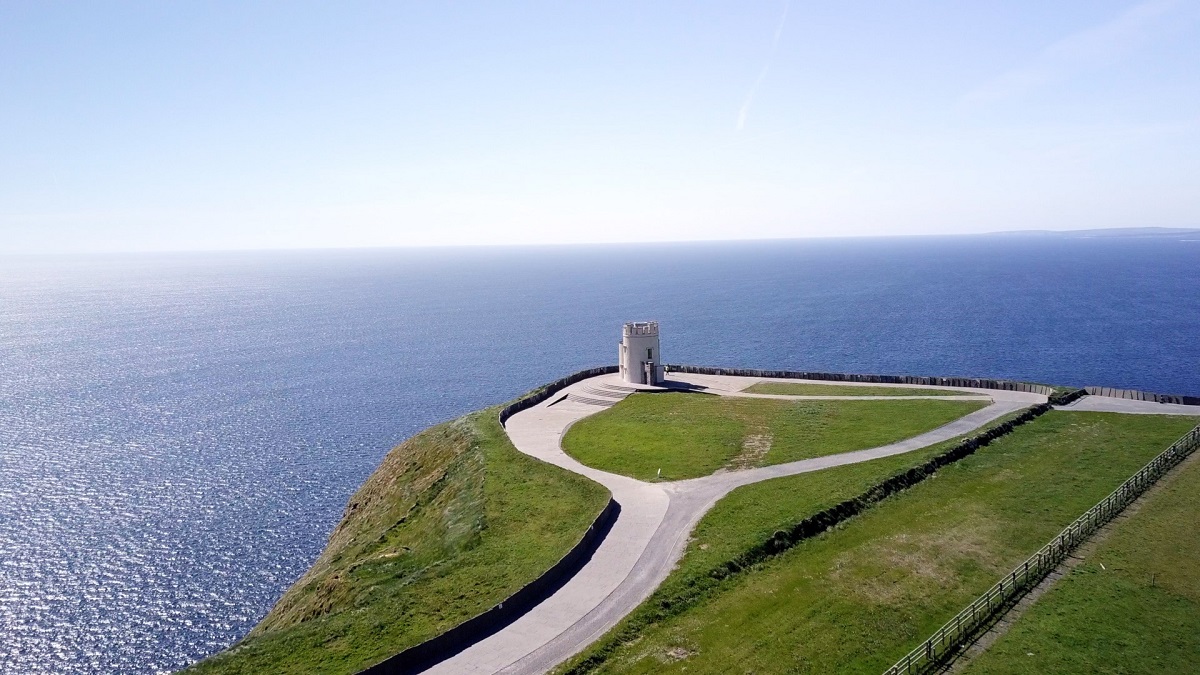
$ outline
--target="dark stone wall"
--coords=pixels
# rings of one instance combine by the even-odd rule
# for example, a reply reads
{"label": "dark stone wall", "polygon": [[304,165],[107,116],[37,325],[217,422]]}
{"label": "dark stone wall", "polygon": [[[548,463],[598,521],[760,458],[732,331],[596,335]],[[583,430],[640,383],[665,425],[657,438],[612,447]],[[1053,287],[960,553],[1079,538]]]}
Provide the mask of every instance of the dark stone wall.
{"label": "dark stone wall", "polygon": [[1133,390],[1126,390],[1103,387],[1090,386],[1085,388],[1086,392],[1091,395],[1143,401],[1150,401],[1160,403],[1171,403],[1189,405],[1200,405],[1200,397],[1175,395],[1162,394]]}
{"label": "dark stone wall", "polygon": [[[1140,391],[1091,386],[1071,392],[1058,392],[1050,386],[1022,382],[981,378],[942,377],[897,375],[881,375],[724,368],[684,365],[668,365],[669,371],[685,373],[791,379],[803,379],[836,382],[876,383],[935,386],[952,386],[1030,392],[1051,397],[1054,405],[1063,405],[1085,394],[1136,400],[1193,405],[1200,405],[1200,397],[1163,394]],[[1062,400],[1065,394],[1068,400]]]}
{"label": "dark stone wall", "polygon": [[980,378],[938,377],[898,375],[879,375],[769,370],[726,368],[684,365],[667,365],[669,372],[770,378],[801,379],[840,382],[897,384],[925,386],[946,386],[967,387],[1026,392],[1051,396],[1055,394],[1055,389],[1049,386],[1022,382]]}
{"label": "dark stone wall", "polygon": [[620,504],[611,499],[579,542],[557,563],[545,573],[494,607],[438,636],[410,648],[360,672],[372,675],[408,675],[418,673],[460,652],[506,627],[556,592],[581,570],[604,540],[615,523],[620,513]]}

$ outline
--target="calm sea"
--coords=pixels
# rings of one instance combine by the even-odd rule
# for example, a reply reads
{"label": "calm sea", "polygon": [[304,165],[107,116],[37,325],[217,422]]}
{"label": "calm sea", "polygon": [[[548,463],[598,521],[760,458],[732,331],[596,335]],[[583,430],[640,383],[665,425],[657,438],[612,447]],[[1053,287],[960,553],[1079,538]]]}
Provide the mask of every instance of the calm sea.
{"label": "calm sea", "polygon": [[1177,239],[1068,239],[1008,236],[489,250],[406,250],[0,259],[0,672],[148,673],[176,669],[228,645],[246,632],[317,555],[348,497],[391,447],[426,426],[513,396],[575,370],[613,362],[623,320],[660,320],[668,362],[814,370],[998,377],[1077,385],[1096,384],[1200,395],[1200,242]]}

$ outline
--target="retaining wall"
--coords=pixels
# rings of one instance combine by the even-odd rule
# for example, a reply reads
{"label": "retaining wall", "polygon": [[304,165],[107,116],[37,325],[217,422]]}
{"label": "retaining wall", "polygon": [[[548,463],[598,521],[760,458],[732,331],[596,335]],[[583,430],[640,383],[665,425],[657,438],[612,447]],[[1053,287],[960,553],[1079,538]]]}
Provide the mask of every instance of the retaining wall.
{"label": "retaining wall", "polygon": [[1053,397],[1057,390],[1049,386],[1015,381],[979,378],[937,377],[898,375],[879,375],[750,369],[729,368],[683,365],[667,365],[669,371],[696,374],[721,375],[765,378],[802,379],[841,382],[897,384],[913,385],[966,387],[1027,392]]}
{"label": "retaining wall", "polygon": [[1150,401],[1160,403],[1168,403],[1188,405],[1200,405],[1200,397],[1190,396],[1161,394],[1136,390],[1127,390],[1104,387],[1089,386],[1085,388],[1087,394],[1091,395],[1143,401]]}
{"label": "retaining wall", "polygon": [[611,498],[581,539],[563,558],[546,572],[491,609],[433,638],[410,648],[360,672],[360,675],[408,675],[418,673],[458,653],[501,630],[556,592],[581,570],[599,547],[618,518],[621,509],[618,503]]}
{"label": "retaining wall", "polygon": [[[684,373],[784,379],[802,379],[835,382],[898,384],[918,386],[950,386],[1028,392],[1051,397],[1054,405],[1064,405],[1086,394],[1126,399],[1200,406],[1200,397],[1163,394],[1141,391],[1091,386],[1067,392],[1061,392],[1047,385],[987,378],[977,378],[863,374],[729,368],[673,364],[666,367],[671,371]],[[513,414],[539,404],[565,387],[591,377],[618,372],[618,366],[603,366],[577,372],[537,389],[502,409],[499,414],[501,425]]]}

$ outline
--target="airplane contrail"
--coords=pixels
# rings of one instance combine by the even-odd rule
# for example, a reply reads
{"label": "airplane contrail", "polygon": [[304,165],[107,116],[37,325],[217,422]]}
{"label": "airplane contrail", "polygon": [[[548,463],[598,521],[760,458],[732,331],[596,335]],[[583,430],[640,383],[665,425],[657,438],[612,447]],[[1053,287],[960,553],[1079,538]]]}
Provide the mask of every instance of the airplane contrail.
{"label": "airplane contrail", "polygon": [[790,6],[790,0],[784,2],[783,10],[772,39],[770,51],[767,61],[762,70],[750,89],[739,111],[736,127],[736,131],[740,132],[743,128],[757,91],[769,72],[787,17]]}

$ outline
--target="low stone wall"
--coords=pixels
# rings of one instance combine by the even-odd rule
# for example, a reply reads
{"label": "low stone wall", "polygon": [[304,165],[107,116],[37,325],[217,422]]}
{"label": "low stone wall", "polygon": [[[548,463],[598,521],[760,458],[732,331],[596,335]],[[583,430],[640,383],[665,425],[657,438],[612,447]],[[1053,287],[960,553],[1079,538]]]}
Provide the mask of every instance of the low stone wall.
{"label": "low stone wall", "polygon": [[[1089,395],[1187,405],[1200,405],[1200,397],[1163,394],[1141,391],[1091,386],[1076,390],[1061,392],[1050,386],[1016,381],[982,378],[942,377],[899,375],[886,375],[727,368],[675,364],[666,366],[669,371],[696,374],[788,379],[802,379],[835,382],[898,384],[917,386],[951,386],[1026,392],[1048,396],[1054,405],[1065,405],[1084,395]],[[539,404],[567,386],[591,377],[618,372],[618,366],[604,366],[577,372],[533,391],[502,409],[499,415],[502,425],[513,414]]]}
{"label": "low stone wall", "polygon": [[1188,405],[1200,405],[1200,397],[1161,394],[1136,390],[1127,390],[1104,387],[1089,386],[1085,388],[1086,393],[1090,395],[1142,401],[1150,401],[1160,403],[1168,403]]}
{"label": "low stone wall", "polygon": [[1069,391],[1057,393],[1049,397],[1049,403],[1055,406],[1065,406],[1088,394],[1083,388]]}
{"label": "low stone wall", "polygon": [[562,389],[582,380],[601,375],[610,374],[618,372],[618,366],[612,365],[583,370],[550,383],[529,393],[503,408],[499,414],[499,420],[502,426],[513,414],[537,405],[546,400]]}
{"label": "low stone wall", "polygon": [[684,365],[667,365],[668,371],[695,374],[720,375],[765,378],[800,379],[841,382],[896,384],[924,386],[942,386],[965,387],[1025,392],[1039,394],[1049,397],[1055,395],[1056,390],[1049,386],[1015,381],[979,378],[939,377],[897,375],[878,375],[793,371],[724,368]]}
{"label": "low stone wall", "polygon": [[360,671],[360,675],[408,675],[421,672],[496,633],[510,624],[556,592],[582,569],[602,543],[618,518],[621,506],[611,498],[581,539],[562,559],[542,575],[491,609],[437,636],[397,654],[376,665]]}

